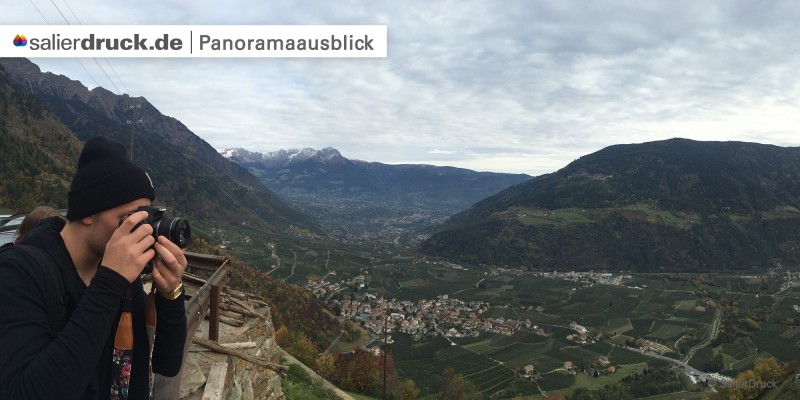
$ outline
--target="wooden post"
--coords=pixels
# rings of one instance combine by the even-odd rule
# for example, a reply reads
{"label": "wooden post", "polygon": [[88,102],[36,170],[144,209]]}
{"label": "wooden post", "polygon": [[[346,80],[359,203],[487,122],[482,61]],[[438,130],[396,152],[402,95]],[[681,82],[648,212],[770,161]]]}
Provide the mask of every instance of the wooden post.
{"label": "wooden post", "polygon": [[220,285],[214,285],[211,287],[210,308],[209,331],[209,340],[217,342],[219,341],[219,332],[220,310]]}

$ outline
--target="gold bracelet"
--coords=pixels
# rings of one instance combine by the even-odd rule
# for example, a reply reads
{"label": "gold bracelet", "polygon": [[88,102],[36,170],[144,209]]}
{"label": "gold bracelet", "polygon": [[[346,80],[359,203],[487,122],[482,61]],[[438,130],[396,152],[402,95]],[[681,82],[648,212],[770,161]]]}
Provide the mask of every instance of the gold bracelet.
{"label": "gold bracelet", "polygon": [[181,281],[174,289],[168,292],[163,292],[159,290],[158,291],[159,295],[164,298],[168,300],[175,300],[184,294],[184,289]]}

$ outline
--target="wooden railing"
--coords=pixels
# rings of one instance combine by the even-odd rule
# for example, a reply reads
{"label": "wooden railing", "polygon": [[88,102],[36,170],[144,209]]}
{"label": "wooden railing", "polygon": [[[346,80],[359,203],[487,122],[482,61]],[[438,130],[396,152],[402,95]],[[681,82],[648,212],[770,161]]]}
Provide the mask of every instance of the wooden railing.
{"label": "wooden railing", "polygon": [[[205,277],[210,276],[206,281],[191,297],[185,304],[187,323],[187,337],[184,349],[184,367],[186,355],[192,343],[193,338],[206,316],[210,311],[209,330],[209,340],[218,341],[219,329],[219,305],[221,288],[228,282],[230,265],[228,257],[207,255],[187,252],[185,253],[188,263],[186,271],[194,275]],[[158,400],[178,400],[180,393],[180,379],[183,372],[183,367],[177,376],[170,378],[156,374],[154,385],[154,398]]]}

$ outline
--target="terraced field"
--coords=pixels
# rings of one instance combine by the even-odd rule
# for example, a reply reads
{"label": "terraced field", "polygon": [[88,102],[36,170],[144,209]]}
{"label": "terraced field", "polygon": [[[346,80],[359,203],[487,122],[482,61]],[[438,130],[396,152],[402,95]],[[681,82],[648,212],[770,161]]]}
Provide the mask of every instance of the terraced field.
{"label": "terraced field", "polygon": [[[489,275],[486,269],[457,270],[445,265],[398,257],[393,254],[344,249],[328,250],[325,244],[309,242],[291,242],[277,236],[274,240],[281,266],[271,274],[299,284],[310,278],[318,279],[334,269],[338,274],[325,277],[328,281],[345,280],[365,274],[370,293],[405,300],[430,299],[443,294],[466,301],[481,299],[495,306],[479,317],[527,320],[547,331],[546,338],[524,329],[511,336],[484,334],[477,338],[453,339],[458,345],[453,347],[448,339],[437,337],[416,344],[400,333],[392,336],[397,342],[390,347],[398,369],[413,379],[426,393],[436,393],[444,368],[452,367],[488,396],[512,384],[529,394],[539,392],[532,382],[514,381],[514,370],[531,363],[543,376],[539,383],[543,390],[568,392],[573,388],[622,379],[623,373],[597,380],[586,376],[578,377],[563,370],[565,360],[584,366],[590,365],[603,356],[616,366],[654,364],[654,359],[610,345],[621,345],[632,338],[645,338],[683,352],[707,339],[715,309],[699,299],[695,292],[698,288],[689,275],[636,274],[623,286],[594,285],[590,287],[574,282],[529,275]],[[772,310],[768,320],[748,338],[699,350],[690,363],[703,368],[717,353],[722,355],[728,373],[732,374],[751,367],[757,356],[772,354],[785,362],[800,361],[800,315],[791,306],[800,304],[800,288],[785,290],[777,298],[757,291],[779,292],[780,280],[749,277],[703,275],[704,289],[723,294],[722,300],[747,308],[763,308]],[[566,326],[573,321],[588,328],[593,335],[603,331],[610,337],[605,342],[580,346],[565,338],[576,333]],[[570,223],[592,217],[577,209],[556,216],[529,216],[528,223]],[[259,266],[277,262],[266,249],[244,248],[240,251]],[[660,216],[680,225],[686,216]],[[698,311],[697,306],[707,307],[707,311]]]}

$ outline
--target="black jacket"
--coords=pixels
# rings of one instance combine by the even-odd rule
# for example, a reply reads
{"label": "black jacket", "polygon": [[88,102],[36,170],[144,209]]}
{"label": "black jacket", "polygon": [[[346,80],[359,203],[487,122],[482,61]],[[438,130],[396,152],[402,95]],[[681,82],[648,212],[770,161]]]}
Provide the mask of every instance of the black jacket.
{"label": "black jacket", "polygon": [[[51,339],[46,307],[46,293],[39,276],[30,266],[31,260],[19,251],[7,250],[0,257],[0,399],[108,399],[110,394],[113,341],[121,311],[122,299],[128,286],[127,279],[110,269],[101,265],[88,287],[80,279],[60,235],[64,222],[57,218],[47,219],[27,236],[23,243],[44,249],[58,266],[64,278],[64,287],[69,300],[66,311],[68,320],[57,338]],[[154,372],[167,376],[175,376],[180,372],[186,335],[186,320],[183,298],[171,302],[156,295],[157,325],[152,364]],[[132,285],[134,341],[129,399],[148,399],[148,353],[149,348],[145,322],[146,297],[141,280],[137,279]]]}

